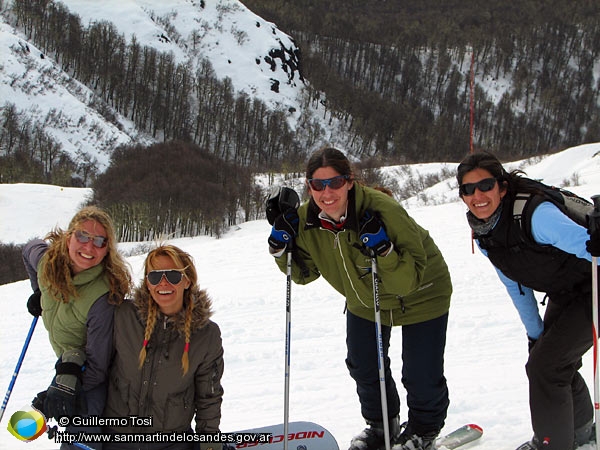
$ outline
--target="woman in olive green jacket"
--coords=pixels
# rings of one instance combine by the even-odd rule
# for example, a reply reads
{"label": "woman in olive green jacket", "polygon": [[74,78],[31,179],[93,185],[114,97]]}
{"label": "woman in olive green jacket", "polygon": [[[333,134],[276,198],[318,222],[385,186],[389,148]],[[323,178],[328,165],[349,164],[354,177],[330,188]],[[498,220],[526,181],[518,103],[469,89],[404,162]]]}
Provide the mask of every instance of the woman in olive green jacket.
{"label": "woman in olive green jacket", "polygon": [[[326,147],[314,153],[308,162],[306,176],[310,200],[295,210],[284,211],[275,221],[269,240],[271,250],[281,271],[286,272],[285,244],[293,239],[292,279],[298,284],[306,284],[322,276],[345,298],[347,307],[347,366],[356,383],[363,416],[369,426],[352,441],[350,449],[377,450],[383,446],[383,422],[380,395],[371,262],[371,250],[376,257],[378,272],[388,412],[392,443],[398,449],[428,449],[443,426],[449,402],[443,364],[447,323],[452,287],[448,268],[439,250],[427,231],[417,224],[391,196],[357,183],[348,159],[337,149]],[[398,392],[390,370],[388,351],[391,327],[402,325],[402,381],[408,393],[408,422],[400,427],[398,418],[400,407]]]}
{"label": "woman in olive green jacket", "polygon": [[135,292],[133,301],[126,301],[116,310],[114,329],[114,357],[109,378],[108,396],[104,416],[108,418],[129,418],[137,415],[138,421],[107,428],[107,432],[119,435],[130,433],[177,433],[180,438],[186,433],[188,442],[120,443],[105,444],[104,449],[187,450],[198,448],[193,439],[191,422],[195,419],[194,432],[201,434],[219,433],[223,390],[220,382],[223,372],[223,350],[219,327],[211,319],[211,301],[206,292],[197,286],[197,273],[190,255],[173,245],[161,245],[148,254],[145,264],[145,280]]}

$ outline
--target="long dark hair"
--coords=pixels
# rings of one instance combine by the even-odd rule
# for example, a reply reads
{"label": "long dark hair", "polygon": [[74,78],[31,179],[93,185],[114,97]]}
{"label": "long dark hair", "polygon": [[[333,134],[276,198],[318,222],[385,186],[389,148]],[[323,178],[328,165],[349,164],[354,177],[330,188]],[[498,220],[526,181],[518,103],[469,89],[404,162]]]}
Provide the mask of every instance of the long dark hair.
{"label": "long dark hair", "polygon": [[460,163],[457,169],[456,177],[459,187],[466,173],[478,168],[486,170],[497,180],[499,184],[503,184],[507,189],[509,194],[513,195],[517,192],[539,192],[539,189],[532,187],[522,175],[526,174],[522,171],[517,169],[510,172],[507,172],[497,157],[492,153],[484,151],[472,153],[465,157]]}
{"label": "long dark hair", "polygon": [[312,178],[315,171],[323,167],[331,167],[337,171],[341,175],[348,175],[352,181],[354,173],[350,162],[343,152],[333,147],[326,146],[321,148],[313,153],[307,162],[306,177],[308,179]]}

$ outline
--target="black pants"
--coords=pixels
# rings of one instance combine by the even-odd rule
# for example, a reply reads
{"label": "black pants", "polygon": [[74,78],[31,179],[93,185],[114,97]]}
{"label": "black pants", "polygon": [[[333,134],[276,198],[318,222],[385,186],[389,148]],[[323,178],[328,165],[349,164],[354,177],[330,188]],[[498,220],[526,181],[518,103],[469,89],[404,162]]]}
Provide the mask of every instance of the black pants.
{"label": "black pants", "polygon": [[526,367],[529,380],[530,407],[533,431],[541,442],[547,442],[543,449],[554,450],[565,450],[572,449],[575,430],[593,419],[594,409],[586,383],[578,371],[582,365],[582,356],[592,345],[592,316],[591,295],[587,293],[580,298],[576,298],[568,302],[556,302],[550,297],[544,319],[544,332],[532,349]]}
{"label": "black pants", "polygon": [[[444,355],[448,313],[438,318],[417,324],[402,326],[402,382],[407,392],[408,418],[413,430],[419,433],[442,430],[449,403],[446,380],[444,376]],[[346,362],[352,378],[356,381],[362,416],[369,420],[382,420],[381,398],[376,333],[376,327],[374,322],[360,318],[347,311],[347,357]],[[390,418],[398,415],[400,410],[400,401],[395,382],[392,376],[388,354],[390,342],[391,327],[382,325],[382,335],[388,414]]]}

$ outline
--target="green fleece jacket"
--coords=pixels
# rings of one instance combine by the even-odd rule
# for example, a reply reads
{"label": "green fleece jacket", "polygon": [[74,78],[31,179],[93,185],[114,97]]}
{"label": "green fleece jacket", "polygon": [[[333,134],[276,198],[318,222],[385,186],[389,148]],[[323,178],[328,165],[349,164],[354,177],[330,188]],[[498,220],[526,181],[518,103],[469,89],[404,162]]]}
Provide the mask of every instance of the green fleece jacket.
{"label": "green fleece jacket", "polygon": [[[322,227],[318,216],[319,210],[312,201],[303,203],[299,209],[299,234],[295,241],[294,260],[292,266],[292,280],[299,284],[306,284],[322,276],[341,294],[345,297],[348,309],[355,315],[368,320],[375,320],[373,285],[371,270],[371,258],[363,254],[355,245],[361,245],[358,232],[360,219],[367,209],[376,213],[385,225],[386,231],[394,246],[394,251],[383,257],[377,257],[378,285],[382,324],[391,326],[413,324],[440,317],[449,310],[452,287],[449,271],[441,253],[428,232],[416,223],[407,213],[401,205],[388,195],[368,187],[355,183],[353,188],[349,191],[347,219],[343,229],[337,232]],[[280,269],[286,273],[286,259],[285,254],[275,259]]]}

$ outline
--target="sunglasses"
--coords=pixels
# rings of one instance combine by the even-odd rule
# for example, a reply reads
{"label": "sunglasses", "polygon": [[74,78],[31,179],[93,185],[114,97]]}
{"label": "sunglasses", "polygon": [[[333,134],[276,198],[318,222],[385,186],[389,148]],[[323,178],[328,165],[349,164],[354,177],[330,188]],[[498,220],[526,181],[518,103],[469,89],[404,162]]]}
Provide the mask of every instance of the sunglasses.
{"label": "sunglasses", "polygon": [[146,276],[149,283],[154,286],[158,285],[161,281],[164,276],[169,283],[173,285],[176,285],[180,283],[184,275],[183,270],[173,269],[167,270],[153,270],[149,272]]}
{"label": "sunglasses", "polygon": [[482,192],[487,192],[493,189],[497,182],[496,178],[486,178],[474,183],[464,183],[459,186],[459,191],[460,195],[465,196],[469,196],[475,194],[475,189],[479,189]]}
{"label": "sunglasses", "polygon": [[108,238],[106,237],[96,235],[92,235],[84,231],[78,230],[73,233],[77,241],[82,244],[86,244],[91,240],[93,244],[96,248],[105,248],[108,244]]}
{"label": "sunglasses", "polygon": [[308,179],[307,181],[311,189],[315,191],[323,191],[328,185],[331,189],[335,190],[339,189],[345,185],[347,181],[350,177],[347,175],[341,175],[327,179],[315,179],[317,178]]}

